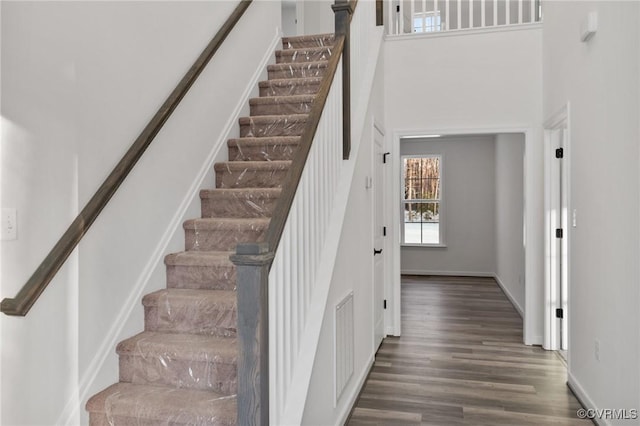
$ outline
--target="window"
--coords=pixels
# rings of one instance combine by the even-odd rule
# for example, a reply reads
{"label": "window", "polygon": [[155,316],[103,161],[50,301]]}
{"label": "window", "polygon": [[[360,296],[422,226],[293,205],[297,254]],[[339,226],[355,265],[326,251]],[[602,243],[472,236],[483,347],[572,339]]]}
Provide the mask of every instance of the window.
{"label": "window", "polygon": [[442,236],[441,218],[442,184],[442,157],[438,155],[426,155],[424,156],[407,156],[402,158],[403,172],[403,198],[402,203],[403,213],[402,240],[403,244],[430,245],[443,245]]}
{"label": "window", "polygon": [[441,25],[441,19],[439,11],[431,12],[424,12],[414,13],[413,18],[413,32],[419,33],[422,32],[434,32],[442,30]]}

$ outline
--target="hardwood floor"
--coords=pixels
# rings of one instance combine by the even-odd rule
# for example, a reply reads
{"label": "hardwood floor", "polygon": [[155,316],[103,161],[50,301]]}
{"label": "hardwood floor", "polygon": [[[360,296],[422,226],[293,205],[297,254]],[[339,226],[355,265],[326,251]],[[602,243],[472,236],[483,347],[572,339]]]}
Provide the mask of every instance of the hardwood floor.
{"label": "hardwood floor", "polygon": [[581,406],[566,386],[566,368],[555,353],[524,345],[522,341],[522,320],[492,278],[404,276],[402,280],[402,336],[385,338],[379,350],[374,366],[349,421],[348,425],[430,425],[445,426],[468,425],[489,426],[589,425],[590,421],[577,419],[576,412]]}

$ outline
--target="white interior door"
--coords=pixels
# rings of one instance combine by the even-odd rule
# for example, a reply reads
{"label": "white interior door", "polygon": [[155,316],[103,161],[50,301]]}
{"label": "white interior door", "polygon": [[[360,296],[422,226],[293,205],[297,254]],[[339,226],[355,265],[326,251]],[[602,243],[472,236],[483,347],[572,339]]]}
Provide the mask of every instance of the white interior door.
{"label": "white interior door", "polygon": [[374,329],[374,346],[376,351],[384,337],[384,309],[385,305],[384,294],[385,261],[384,240],[386,232],[384,232],[384,201],[385,189],[383,155],[383,135],[379,132],[377,128],[374,128],[374,142],[372,158],[374,208],[373,213],[373,254],[374,258],[373,265],[374,284],[373,299]]}

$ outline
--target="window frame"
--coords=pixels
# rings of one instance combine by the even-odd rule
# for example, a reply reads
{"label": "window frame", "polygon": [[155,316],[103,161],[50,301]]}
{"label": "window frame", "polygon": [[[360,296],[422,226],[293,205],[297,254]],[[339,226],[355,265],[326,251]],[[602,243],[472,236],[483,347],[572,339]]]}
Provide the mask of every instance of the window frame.
{"label": "window frame", "polygon": [[[400,211],[400,226],[401,246],[412,247],[446,247],[444,227],[445,217],[445,205],[444,201],[445,197],[444,173],[445,161],[445,156],[441,153],[422,153],[420,154],[404,154],[400,156],[400,201],[399,205]],[[438,223],[439,239],[439,243],[409,243],[405,242],[405,217],[404,213],[407,200],[404,199],[405,187],[405,175],[404,160],[414,158],[428,158],[435,157],[439,158],[440,164],[439,184],[440,196],[438,200],[435,200],[439,205],[439,218]],[[434,202],[434,200],[426,199],[423,200],[426,202]]]}
{"label": "window frame", "polygon": [[[411,25],[412,33],[424,33],[439,32],[443,31],[443,26],[442,17],[439,10],[434,11],[428,11],[414,12],[411,19]],[[419,32],[418,30],[417,32],[415,24],[416,19],[420,19],[422,24]],[[432,18],[434,22],[432,26],[427,26],[427,19]]]}

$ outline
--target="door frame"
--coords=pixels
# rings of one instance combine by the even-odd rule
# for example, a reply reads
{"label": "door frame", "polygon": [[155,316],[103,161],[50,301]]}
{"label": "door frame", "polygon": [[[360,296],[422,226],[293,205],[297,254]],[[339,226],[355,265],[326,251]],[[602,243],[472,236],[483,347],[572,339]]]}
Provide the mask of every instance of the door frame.
{"label": "door frame", "polygon": [[427,128],[394,130],[388,141],[391,154],[392,170],[391,189],[388,193],[387,212],[393,237],[393,244],[390,250],[392,257],[390,271],[391,275],[388,303],[391,307],[390,320],[387,333],[396,336],[401,336],[401,304],[400,225],[401,220],[399,209],[395,208],[401,197],[400,184],[400,138],[437,134],[442,136],[459,135],[473,135],[511,133],[525,134],[524,186],[525,279],[525,304],[523,323],[523,340],[526,345],[541,345],[543,337],[539,325],[542,313],[542,289],[538,283],[540,269],[544,262],[541,249],[544,243],[537,240],[542,238],[542,211],[536,211],[534,202],[539,192],[539,185],[534,178],[538,165],[539,157],[540,133],[533,131],[534,127],[517,126],[513,127],[505,126],[487,127],[478,128]]}
{"label": "door frame", "polygon": [[[570,103],[566,104],[544,122],[545,176],[545,285],[544,304],[545,308],[544,319],[544,337],[543,348],[550,350],[561,350],[561,341],[560,330],[565,337],[566,342],[570,341],[570,323],[569,319],[570,307],[569,296],[571,292],[571,229],[575,226],[572,222],[571,191],[570,180],[571,168]],[[566,202],[566,223],[563,232],[563,247],[565,252],[563,258],[561,274],[565,277],[566,300],[562,301],[556,300],[560,290],[559,285],[554,275],[558,272],[555,268],[551,258],[555,252],[553,245],[557,241],[551,233],[555,233],[554,222],[551,213],[556,203],[553,199],[557,192],[553,185],[557,173],[554,169],[555,153],[555,148],[552,144],[553,134],[561,130],[564,132],[563,144],[564,154],[562,161],[561,175],[563,191],[563,198]],[[555,316],[555,308],[562,308],[565,321],[561,322]]]}

